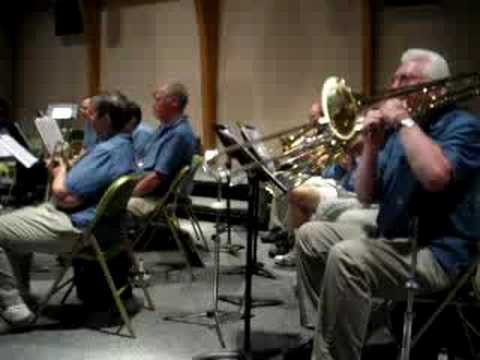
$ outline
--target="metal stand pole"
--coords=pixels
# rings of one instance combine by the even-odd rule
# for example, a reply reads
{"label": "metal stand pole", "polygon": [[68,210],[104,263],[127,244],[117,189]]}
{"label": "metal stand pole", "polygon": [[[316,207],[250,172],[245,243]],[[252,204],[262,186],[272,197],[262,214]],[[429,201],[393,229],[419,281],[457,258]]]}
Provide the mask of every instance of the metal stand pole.
{"label": "metal stand pole", "polygon": [[[222,348],[226,347],[223,335],[220,326],[221,322],[229,320],[239,320],[241,317],[238,312],[234,312],[220,311],[218,307],[219,297],[220,269],[220,215],[220,211],[217,211],[216,218],[216,229],[214,251],[214,271],[212,289],[212,296],[213,308],[197,313],[189,313],[165,316],[163,319],[167,321],[181,322],[185,323],[201,325],[212,326],[212,324],[198,321],[194,319],[206,318],[208,320],[213,320],[213,325],[215,328],[219,342]],[[221,192],[222,184],[221,179],[217,179],[217,201],[220,202],[222,197]]]}
{"label": "metal stand pole", "polygon": [[[227,232],[227,240],[225,244],[221,246],[221,250],[236,256],[239,254],[237,253],[245,247],[240,244],[233,244],[231,238],[232,227],[231,220],[231,198],[230,194],[224,198],[226,198],[226,211],[225,228]],[[231,176],[232,160],[229,156],[226,163],[227,175],[226,180],[227,178],[227,183],[228,189],[230,189],[231,183]]]}
{"label": "metal stand pole", "polygon": [[418,219],[414,218],[412,222],[410,239],[412,256],[410,274],[405,286],[407,290],[407,305],[404,316],[403,332],[401,352],[400,360],[410,360],[411,345],[412,329],[414,314],[413,308],[415,292],[418,290],[419,286],[416,280],[417,259],[418,247]]}
{"label": "metal stand pole", "polygon": [[[233,271],[223,272],[229,274],[245,274],[245,296],[233,295],[220,295],[219,300],[233,304],[241,307],[243,316],[246,319],[251,317],[251,308],[256,307],[275,306],[283,304],[283,301],[276,299],[252,299],[251,291],[253,275],[262,275],[269,278],[276,278],[267,269],[263,269],[256,261],[257,241],[257,223],[259,192],[259,181],[257,176],[254,175],[249,178],[249,191],[248,222],[246,257],[246,265]],[[245,328],[250,327],[246,323]]]}

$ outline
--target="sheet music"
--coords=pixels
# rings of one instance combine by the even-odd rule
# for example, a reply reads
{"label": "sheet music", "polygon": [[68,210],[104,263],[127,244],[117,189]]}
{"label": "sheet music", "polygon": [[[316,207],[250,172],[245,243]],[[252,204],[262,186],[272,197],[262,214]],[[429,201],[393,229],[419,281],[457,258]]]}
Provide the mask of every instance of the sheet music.
{"label": "sheet music", "polygon": [[0,134],[0,153],[7,152],[27,168],[31,167],[39,160],[35,157],[27,150],[8,134]]}
{"label": "sheet music", "polygon": [[50,155],[51,155],[55,152],[55,148],[59,142],[63,144],[64,141],[63,136],[57,122],[53,119],[49,117],[43,116],[45,117],[39,117],[35,119],[35,125],[45,147]]}

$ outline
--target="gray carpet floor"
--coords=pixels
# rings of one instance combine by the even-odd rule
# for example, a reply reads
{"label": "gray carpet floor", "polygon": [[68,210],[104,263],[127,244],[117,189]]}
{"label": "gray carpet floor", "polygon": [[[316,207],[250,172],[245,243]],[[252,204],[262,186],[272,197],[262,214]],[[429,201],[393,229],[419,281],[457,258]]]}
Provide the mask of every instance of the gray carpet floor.
{"label": "gray carpet floor", "polygon": [[[154,251],[138,255],[144,259],[145,266],[150,273],[150,290],[157,308],[155,311],[143,310],[133,317],[133,324],[137,333],[137,339],[108,334],[114,328],[105,328],[99,330],[76,325],[67,319],[80,315],[74,292],[69,301],[70,305],[61,307],[62,323],[47,317],[42,317],[38,324],[27,331],[16,333],[5,333],[0,336],[0,359],[55,359],[88,360],[159,359],[164,360],[189,359],[198,354],[221,349],[215,330],[210,326],[172,322],[163,320],[166,315],[184,312],[196,312],[212,308],[211,286],[213,257],[212,252],[201,252],[207,267],[195,269],[195,280],[190,283],[187,271],[183,269],[167,272],[168,264],[181,262],[181,258],[176,251]],[[256,308],[252,320],[252,343],[254,349],[283,348],[290,346],[296,342],[301,331],[298,319],[298,310],[293,292],[295,277],[295,271],[275,268],[266,254],[268,246],[260,244],[259,258],[278,276],[275,280],[254,276],[253,293],[255,297],[264,297],[280,299],[284,301],[283,305],[272,307]],[[45,293],[50,284],[57,267],[55,258],[47,255],[40,255],[35,258],[32,280],[33,293],[40,296]],[[220,309],[233,313],[235,320],[223,322],[221,327],[228,349],[242,349],[243,339],[243,321],[238,320],[239,307],[221,302]],[[238,275],[221,275],[221,294],[243,295],[243,277]],[[244,263],[244,250],[237,257],[227,253],[221,253],[221,265],[223,270]],[[233,233],[233,243],[245,244],[246,233],[244,229],[235,226]],[[209,246],[213,249],[213,243],[210,238],[214,231],[212,223],[201,223],[209,241]],[[137,296],[142,297],[142,293],[136,290]],[[226,241],[224,234],[221,241]],[[273,356],[273,360],[280,356]]]}

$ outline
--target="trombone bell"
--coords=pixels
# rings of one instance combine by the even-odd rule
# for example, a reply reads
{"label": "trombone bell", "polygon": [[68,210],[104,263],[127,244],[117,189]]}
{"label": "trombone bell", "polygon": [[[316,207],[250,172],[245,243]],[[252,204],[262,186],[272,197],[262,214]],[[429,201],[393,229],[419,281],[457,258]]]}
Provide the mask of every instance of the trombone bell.
{"label": "trombone bell", "polygon": [[362,106],[362,102],[359,96],[353,93],[350,87],[347,86],[344,79],[337,77],[330,77],[324,82],[321,95],[322,97],[322,108],[324,115],[328,122],[330,129],[335,136],[341,140],[349,140],[355,135],[358,129],[358,121],[357,117]]}

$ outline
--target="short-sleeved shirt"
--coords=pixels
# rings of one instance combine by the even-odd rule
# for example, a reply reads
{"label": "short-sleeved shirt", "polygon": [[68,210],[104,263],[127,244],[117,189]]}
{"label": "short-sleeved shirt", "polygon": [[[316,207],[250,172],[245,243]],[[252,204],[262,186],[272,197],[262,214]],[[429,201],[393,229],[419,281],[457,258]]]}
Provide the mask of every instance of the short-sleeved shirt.
{"label": "short-sleeved shirt", "polygon": [[476,244],[480,237],[480,174],[480,120],[467,112],[452,107],[438,114],[435,120],[423,129],[441,149],[453,168],[453,178],[447,188],[439,192],[427,192],[415,177],[410,167],[398,133],[392,133],[379,157],[379,177],[377,182],[380,204],[380,209],[377,222],[381,235],[387,238],[408,237],[411,232],[409,226],[413,217],[418,217],[419,225],[418,231],[419,241],[430,246],[435,257],[449,273],[456,274],[471,262],[476,251]]}
{"label": "short-sleeved shirt", "polygon": [[187,116],[182,116],[177,120],[170,124],[163,124],[155,130],[151,140],[146,149],[144,160],[143,168],[138,171],[147,172],[152,172],[154,171],[163,176],[170,182],[181,169],[183,167],[191,164],[192,159],[197,150],[197,141]]}
{"label": "short-sleeved shirt", "polygon": [[66,184],[67,190],[85,201],[85,205],[81,210],[74,212],[70,215],[72,223],[78,228],[86,228],[94,218],[96,213],[96,207],[104,193],[107,189],[117,178],[135,171],[135,163],[133,145],[131,134],[118,134],[107,140],[100,142],[96,146],[74,165],[67,175]]}
{"label": "short-sleeved shirt", "polygon": [[140,122],[132,133],[133,143],[137,164],[144,161],[145,154],[145,150],[147,145],[153,137],[154,131],[152,128],[143,122]]}
{"label": "short-sleeved shirt", "polygon": [[357,163],[356,160],[353,167],[349,172],[338,164],[335,164],[328,167],[321,174],[323,178],[330,179],[334,179],[341,187],[350,192],[353,192],[354,190],[355,177],[354,176],[356,168]]}
{"label": "short-sleeved shirt", "polygon": [[83,144],[84,148],[88,151],[89,151],[96,145],[97,141],[97,137],[92,125],[90,121],[86,120],[84,126],[84,133]]}

